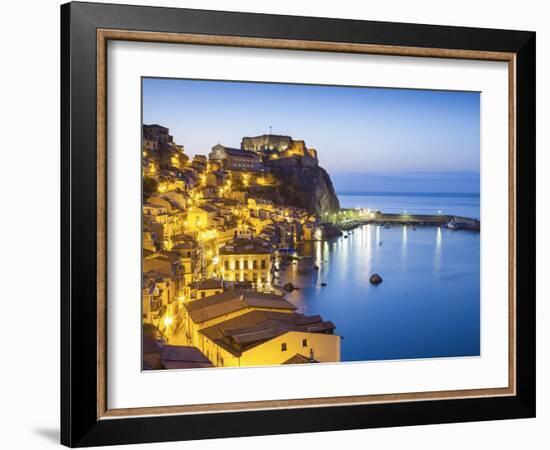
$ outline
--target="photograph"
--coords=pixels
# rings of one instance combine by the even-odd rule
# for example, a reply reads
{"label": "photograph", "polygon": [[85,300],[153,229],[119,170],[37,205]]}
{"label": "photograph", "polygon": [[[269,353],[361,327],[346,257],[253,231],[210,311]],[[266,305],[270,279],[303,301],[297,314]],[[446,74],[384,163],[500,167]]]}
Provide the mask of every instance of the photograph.
{"label": "photograph", "polygon": [[[46,24],[29,40],[29,49],[16,48],[16,59],[30,67],[21,89],[9,89],[25,117],[11,121],[43,137],[59,133],[60,158],[38,146],[34,160],[40,173],[29,177],[20,161],[7,164],[11,187],[58,176],[60,215],[44,222],[49,227],[40,242],[54,244],[55,249],[39,253],[48,260],[39,267],[53,268],[51,255],[58,254],[60,276],[38,270],[60,289],[45,289],[59,298],[59,309],[38,300],[52,317],[32,314],[50,328],[57,323],[60,336],[39,355],[57,365],[46,372],[60,401],[48,397],[43,415],[50,421],[36,424],[36,437],[53,436],[68,448],[254,437],[281,447],[277,440],[290,439],[290,447],[347,445],[346,436],[359,433],[386,446],[426,446],[424,429],[431,435],[443,426],[434,448],[454,442],[458,449],[497,435],[506,449],[523,445],[514,436],[536,436],[538,391],[536,241],[537,42],[540,13],[535,22],[521,8],[495,15],[494,8],[474,16],[467,9],[440,15],[433,7],[420,8],[416,18],[383,5],[386,13],[339,5],[324,11],[295,6],[258,9],[257,1],[230,11],[182,4],[147,6],[75,1],[61,5],[56,21],[44,14],[34,15]],[[60,71],[47,72],[37,81],[35,66],[52,59],[41,48],[47,34],[42,28],[55,24]],[[47,100],[32,125],[20,93]],[[54,102],[47,96],[59,94],[60,127],[49,123]],[[21,409],[19,394],[12,410],[32,411],[25,424],[40,416],[35,404]],[[35,206],[52,216],[52,195]],[[474,434],[461,431],[449,440],[449,429],[475,426]],[[25,263],[12,264],[29,283]],[[30,253],[16,249],[7,253],[26,259]],[[22,442],[19,428],[13,429],[13,442]],[[36,229],[36,220],[18,221]],[[20,333],[25,320],[12,322]],[[58,344],[59,359],[49,349]],[[30,367],[16,375],[37,373]]]}
{"label": "photograph", "polygon": [[142,370],[161,370],[356,362],[480,356],[480,92],[394,88],[143,77],[141,81],[142,255]]}

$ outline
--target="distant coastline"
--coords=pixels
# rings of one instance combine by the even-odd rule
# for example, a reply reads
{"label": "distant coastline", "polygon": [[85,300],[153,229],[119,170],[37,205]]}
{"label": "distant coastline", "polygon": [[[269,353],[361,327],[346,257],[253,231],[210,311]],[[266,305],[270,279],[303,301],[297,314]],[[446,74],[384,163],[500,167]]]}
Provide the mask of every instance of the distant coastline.
{"label": "distant coastline", "polygon": [[391,214],[428,215],[446,215],[464,217],[480,220],[480,194],[473,192],[409,192],[384,190],[380,191],[370,190],[341,190],[336,192],[342,209],[349,210],[366,209]]}
{"label": "distant coastline", "polygon": [[480,197],[480,193],[456,192],[399,192],[381,191],[383,192],[375,191],[338,191],[335,193],[339,196],[386,196],[391,197],[398,196],[421,197],[469,197],[473,198]]}

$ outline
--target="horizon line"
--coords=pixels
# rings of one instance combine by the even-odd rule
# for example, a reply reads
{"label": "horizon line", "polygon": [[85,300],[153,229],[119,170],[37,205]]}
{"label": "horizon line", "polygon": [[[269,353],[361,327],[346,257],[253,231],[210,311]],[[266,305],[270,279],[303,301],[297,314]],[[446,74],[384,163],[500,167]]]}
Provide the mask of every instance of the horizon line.
{"label": "horizon line", "polygon": [[337,195],[348,196],[358,196],[363,195],[365,196],[370,195],[374,196],[378,195],[383,196],[409,196],[413,195],[420,196],[452,196],[459,197],[457,196],[468,197],[479,197],[481,192],[463,192],[443,191],[439,192],[411,191],[353,191],[347,190],[345,191],[335,191]]}

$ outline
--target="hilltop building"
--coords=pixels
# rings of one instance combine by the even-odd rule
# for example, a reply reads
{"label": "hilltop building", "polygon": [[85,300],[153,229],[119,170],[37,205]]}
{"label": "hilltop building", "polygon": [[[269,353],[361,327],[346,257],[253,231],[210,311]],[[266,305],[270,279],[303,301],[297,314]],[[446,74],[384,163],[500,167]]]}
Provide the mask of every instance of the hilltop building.
{"label": "hilltop building", "polygon": [[170,145],[174,143],[173,136],[169,134],[169,129],[165,127],[156,124],[150,125],[143,125],[143,145],[149,150],[154,151],[165,145]]}
{"label": "hilltop building", "polygon": [[245,150],[257,152],[273,150],[280,152],[284,151],[292,147],[294,142],[290,136],[267,134],[254,137],[243,137],[241,144],[241,148]]}
{"label": "hilltop building", "polygon": [[[188,156],[184,154],[184,147],[175,143],[172,135],[169,134],[169,129],[157,124],[143,125],[142,130],[142,140],[143,162],[147,167],[149,173],[156,162],[164,167],[170,167],[181,168],[185,166],[189,160]],[[157,161],[151,161],[152,157]]]}
{"label": "hilltop building", "polygon": [[211,152],[209,155],[209,159],[213,161],[220,161],[226,170],[259,172],[264,170],[262,163],[261,158],[257,153],[250,151],[226,147],[220,144],[218,144],[213,147]]}
{"label": "hilltop building", "polygon": [[254,137],[243,137],[241,144],[241,149],[258,153],[262,155],[268,160],[275,160],[281,158],[287,158],[295,156],[304,157],[316,163],[318,162],[317,154],[316,150],[312,148],[307,148],[304,140],[293,140],[291,136],[265,134]]}

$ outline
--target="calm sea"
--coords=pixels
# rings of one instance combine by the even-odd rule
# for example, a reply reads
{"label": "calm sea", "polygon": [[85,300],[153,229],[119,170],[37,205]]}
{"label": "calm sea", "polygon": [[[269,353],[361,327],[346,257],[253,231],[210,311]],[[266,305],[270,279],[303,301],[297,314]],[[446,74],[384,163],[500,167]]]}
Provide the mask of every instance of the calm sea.
{"label": "calm sea", "polygon": [[362,192],[360,193],[338,193],[338,197],[342,208],[354,208],[358,207],[379,210],[386,213],[402,213],[406,211],[411,214],[435,214],[441,211],[441,214],[447,214],[480,219],[480,201],[479,194],[459,193],[455,194],[449,193],[440,194],[428,193],[394,193]]}
{"label": "calm sea", "polygon": [[[373,225],[366,225],[352,231],[347,238],[342,237],[326,242],[315,242],[304,244],[299,248],[303,257],[297,264],[289,265],[280,275],[280,283],[290,281],[301,289],[286,296],[305,314],[319,314],[336,325],[336,332],[344,337],[341,345],[342,361],[378,360],[439,357],[474,356],[480,354],[480,234],[467,231],[455,231],[434,227],[417,227],[395,226],[389,229]],[[402,208],[412,212],[427,213],[440,209],[449,214],[479,217],[479,199],[468,197],[414,196],[386,195],[339,196],[341,205],[345,207],[378,208],[385,212],[398,211]],[[374,273],[380,274],[384,281],[378,286],[371,285],[368,278]]]}

